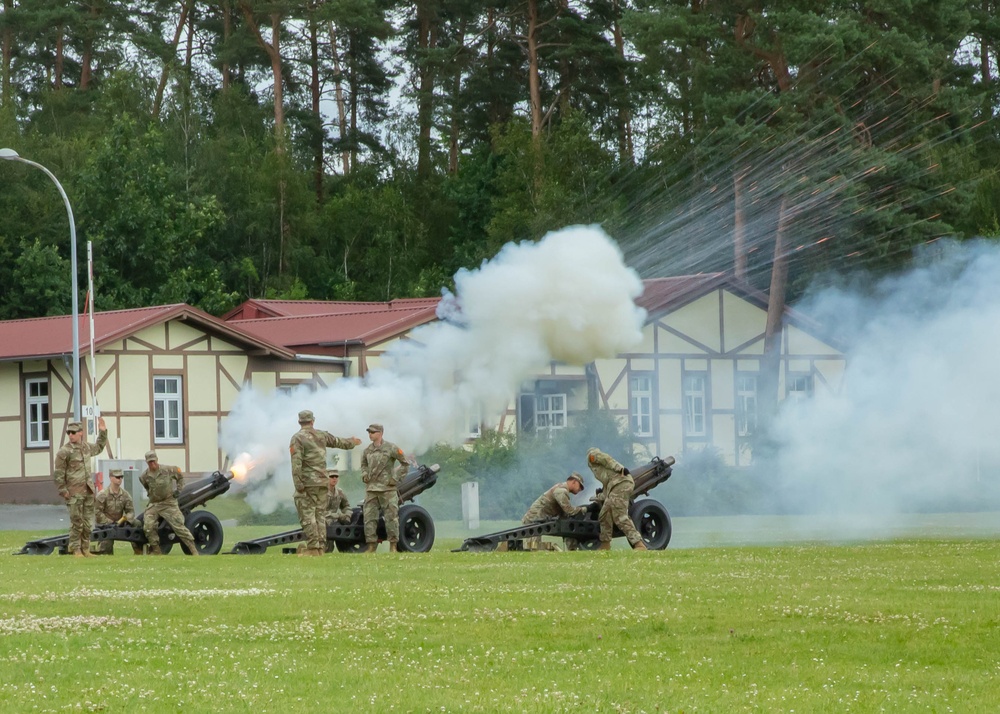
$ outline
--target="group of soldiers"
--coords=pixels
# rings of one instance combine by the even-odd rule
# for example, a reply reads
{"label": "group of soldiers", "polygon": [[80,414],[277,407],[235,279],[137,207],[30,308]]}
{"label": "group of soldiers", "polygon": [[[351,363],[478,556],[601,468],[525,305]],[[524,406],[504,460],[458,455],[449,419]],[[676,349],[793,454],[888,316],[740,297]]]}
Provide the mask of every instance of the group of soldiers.
{"label": "group of soldiers", "polygon": [[[56,454],[54,476],[57,488],[69,507],[70,529],[67,551],[78,558],[113,553],[113,540],[100,541],[94,553],[89,547],[95,516],[97,524],[139,525],[131,495],[122,487],[123,473],[121,469],[110,469],[110,484],[96,495],[90,468],[90,458],[102,452],[108,442],[105,421],[98,419],[98,437],[94,445],[86,442],[80,421],[67,425],[68,442]],[[305,409],[298,414],[299,429],[291,439],[289,448],[295,492],[294,501],[306,542],[298,551],[299,556],[320,556],[329,551],[327,540],[327,523],[350,523],[354,515],[350,503],[338,485],[339,472],[327,468],[327,448],[350,450],[363,443],[359,437],[342,438],[315,428],[314,412]],[[412,461],[399,447],[383,439],[383,425],[374,422],[366,428],[370,441],[361,458],[361,473],[366,492],[362,511],[366,546],[364,552],[375,553],[378,545],[377,528],[380,512],[383,516],[390,552],[398,552],[399,528],[399,501],[397,487]],[[148,554],[162,554],[158,530],[161,519],[166,522],[191,555],[199,554],[193,536],[186,526],[177,499],[183,487],[183,476],[177,467],[160,465],[155,450],[145,453],[146,468],[139,478],[149,497],[142,521]],[[592,500],[599,503],[600,550],[609,550],[615,527],[625,535],[634,550],[647,549],[627,512],[635,484],[629,470],[609,455],[593,447],[587,453],[588,465],[602,488]],[[525,525],[554,517],[580,515],[589,507],[573,505],[570,497],[584,490],[583,477],[574,471],[565,481],[554,485],[535,501],[521,520]],[[540,537],[528,539],[527,548],[534,550],[542,546]],[[573,539],[565,540],[568,550],[579,547]],[[132,543],[134,553],[143,554],[143,546]]]}
{"label": "group of soldiers", "polygon": [[[98,418],[98,438],[94,444],[87,443],[81,422],[70,422],[67,426],[68,443],[61,447],[55,457],[54,479],[59,493],[67,503],[70,517],[70,527],[67,551],[78,558],[113,553],[113,540],[100,541],[95,552],[91,551],[90,542],[95,519],[98,524],[139,525],[131,495],[122,486],[123,470],[111,469],[109,473],[110,484],[99,493],[95,493],[90,464],[91,457],[100,454],[107,444],[107,428],[103,418]],[[148,501],[141,523],[147,540],[146,552],[152,555],[162,554],[158,531],[160,520],[166,521],[190,554],[197,555],[198,551],[192,534],[186,527],[177,500],[183,485],[183,476],[177,467],[160,465],[156,452],[151,450],[145,453],[146,468],[138,479],[147,491]],[[133,543],[133,552],[143,554],[143,547]]]}
{"label": "group of soldiers", "polygon": [[[303,410],[298,413],[299,430],[292,438],[289,446],[295,495],[294,500],[305,538],[305,546],[298,551],[299,556],[320,556],[327,552],[327,518],[348,524],[351,519],[351,506],[326,467],[328,447],[349,450],[363,443],[359,437],[341,438],[314,427],[315,417],[311,410]],[[383,439],[384,427],[374,422],[366,430],[371,443],[364,450],[361,460],[362,480],[366,488],[363,513],[366,553],[375,553],[378,545],[377,530],[379,514],[383,514],[390,553],[398,551],[399,529],[399,503],[397,486],[412,462],[398,446]]]}

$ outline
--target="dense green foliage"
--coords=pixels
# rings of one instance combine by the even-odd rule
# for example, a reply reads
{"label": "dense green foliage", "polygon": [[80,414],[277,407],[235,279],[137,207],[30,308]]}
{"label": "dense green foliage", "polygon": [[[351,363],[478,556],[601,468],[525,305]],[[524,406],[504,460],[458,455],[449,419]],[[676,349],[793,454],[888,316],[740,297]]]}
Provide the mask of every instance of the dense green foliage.
{"label": "dense green foliage", "polygon": [[[0,589],[0,697],[7,711],[142,711],[284,712],[326,709],[333,701],[352,711],[725,712],[781,711],[854,712],[995,711],[998,686],[996,635],[997,540],[947,539],[872,543],[671,549],[643,554],[617,548],[611,552],[470,554],[447,552],[458,541],[440,542],[430,554],[333,555],[303,559],[283,555],[140,558],[125,554],[86,560],[55,556],[20,556],[6,567]],[[1,557],[22,544],[29,533],[0,532]],[[261,529],[237,528],[226,532],[229,541],[260,535]],[[778,538],[772,523],[758,523],[758,528]]]}
{"label": "dense green foliage", "polygon": [[[797,253],[791,267],[793,286],[861,255],[868,269],[895,268],[915,244],[942,235],[997,235],[1000,230],[997,64],[1000,36],[996,0],[913,3],[763,0],[592,0],[587,2],[436,0],[229,0],[222,2],[147,0],[3,0],[0,18],[0,144],[51,169],[68,190],[82,240],[95,243],[98,309],[184,301],[218,314],[246,297],[387,298],[436,294],[459,267],[475,266],[509,240],[533,239],[567,223],[602,222],[626,247],[670,215],[703,213],[696,197],[723,196],[740,176],[756,194],[757,236],[773,233],[780,205],[793,206],[792,243],[815,247]],[[68,312],[67,221],[48,178],[26,166],[0,161],[0,318]],[[730,231],[738,192],[710,207],[719,220],[669,253],[673,267],[660,260],[634,261],[648,275],[733,267],[732,250],[699,250],[699,239]],[[766,275],[767,260],[749,267],[752,280]]]}

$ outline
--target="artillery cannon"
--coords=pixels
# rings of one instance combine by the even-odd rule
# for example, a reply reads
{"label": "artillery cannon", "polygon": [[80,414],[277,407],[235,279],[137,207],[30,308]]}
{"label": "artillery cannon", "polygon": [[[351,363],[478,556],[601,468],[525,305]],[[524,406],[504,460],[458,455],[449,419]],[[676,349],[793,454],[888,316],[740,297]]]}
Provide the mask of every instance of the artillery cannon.
{"label": "artillery cannon", "polygon": [[[435,536],[435,527],[430,514],[421,506],[408,502],[437,483],[438,464],[422,465],[411,468],[398,484],[400,536],[397,548],[402,552],[424,553],[432,548]],[[334,522],[327,524],[327,541],[340,552],[361,552],[366,547],[362,505],[353,507],[350,523],[344,524]],[[230,554],[263,554],[270,547],[295,543],[305,540],[304,530],[299,529],[236,543]],[[380,542],[386,539],[387,535],[383,518],[380,514],[377,530],[377,536]]]}
{"label": "artillery cannon", "polygon": [[[219,470],[209,476],[187,485],[182,489],[177,499],[178,506],[185,517],[185,524],[192,534],[199,553],[203,555],[214,555],[220,551],[223,543],[223,531],[220,520],[211,512],[204,510],[193,510],[228,491],[234,474],[225,475]],[[125,541],[145,546],[147,540],[142,526],[143,514],[137,518],[141,525],[127,525],[105,524],[94,527],[91,534],[91,541]],[[69,536],[65,534],[30,541],[16,554],[47,555],[56,550],[61,554],[66,554]],[[167,554],[178,540],[173,531],[165,522],[159,528],[161,553]]]}
{"label": "artillery cannon", "polygon": [[[596,549],[599,544],[600,525],[597,519],[601,504],[591,503],[585,513],[576,516],[560,517],[523,525],[494,533],[466,539],[460,548],[454,551],[486,552],[495,550],[501,546],[510,551],[524,550],[524,539],[540,536],[551,536],[575,539],[582,549]],[[675,459],[654,457],[649,463],[639,468],[630,470],[635,483],[629,513],[647,548],[651,550],[661,550],[667,548],[672,532],[672,524],[666,508],[656,500],[651,498],[635,499],[640,496],[646,496],[654,488],[670,477]],[[624,536],[617,526],[613,532],[613,537]]]}

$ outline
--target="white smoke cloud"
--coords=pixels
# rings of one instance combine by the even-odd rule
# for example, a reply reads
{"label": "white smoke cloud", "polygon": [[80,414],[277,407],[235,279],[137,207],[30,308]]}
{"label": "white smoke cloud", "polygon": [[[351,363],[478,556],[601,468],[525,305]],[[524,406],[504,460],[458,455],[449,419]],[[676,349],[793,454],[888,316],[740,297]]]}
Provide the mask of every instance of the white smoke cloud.
{"label": "white smoke cloud", "polygon": [[[292,498],[287,441],[297,429],[296,413],[303,408],[315,411],[317,427],[341,436],[363,436],[367,423],[384,423],[386,439],[416,454],[438,442],[462,443],[471,415],[494,420],[515,397],[522,382],[547,370],[552,360],[578,365],[626,351],[640,342],[644,312],[633,303],[643,290],[639,276],[624,264],[620,249],[600,228],[577,226],[550,233],[537,243],[509,244],[477,270],[462,270],[455,276],[456,294],[446,292],[438,311],[440,321],[412,330],[410,338],[385,357],[385,367],[370,371],[364,379],[346,378],[314,393],[302,388],[289,395],[244,388],[221,429],[220,445],[228,454],[249,453],[256,464],[249,477],[256,486],[247,497],[253,507],[266,513]],[[348,457],[340,456],[340,465],[346,466]]]}
{"label": "white smoke cloud", "polygon": [[866,292],[841,288],[824,290],[800,306],[840,334],[852,336],[845,379],[839,394],[818,396],[784,410],[777,423],[779,479],[776,490],[787,509],[851,513],[888,514],[913,511],[976,507],[997,494],[996,480],[1000,473],[1000,377],[997,366],[1000,344],[1000,248],[990,242],[940,245],[918,257],[918,266],[906,274],[885,280]]}

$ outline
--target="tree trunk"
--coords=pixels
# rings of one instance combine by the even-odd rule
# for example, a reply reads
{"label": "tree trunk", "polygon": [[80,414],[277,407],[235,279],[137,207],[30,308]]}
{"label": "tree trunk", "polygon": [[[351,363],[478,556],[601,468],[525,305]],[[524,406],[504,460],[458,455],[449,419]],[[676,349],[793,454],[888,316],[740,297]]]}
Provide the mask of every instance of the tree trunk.
{"label": "tree trunk", "polygon": [[57,91],[63,87],[62,79],[64,62],[63,41],[63,28],[60,24],[57,29],[57,34],[55,54],[54,65],[54,87]]}
{"label": "tree trunk", "polygon": [[172,42],[170,45],[171,53],[171,58],[165,61],[155,95],[153,109],[152,113],[154,117],[158,117],[160,113],[163,96],[168,79],[171,65],[175,59],[177,50],[182,32],[187,21],[189,1],[194,0],[183,0],[181,4],[181,10],[178,23],[176,27]]}
{"label": "tree trunk", "polygon": [[[93,22],[88,22],[83,34],[84,38],[83,50],[81,60],[81,72],[79,88],[82,91],[87,91],[92,77],[93,49],[94,41]],[[89,17],[91,21],[96,20],[98,13],[97,8],[93,3],[89,7]]]}
{"label": "tree trunk", "polygon": [[527,26],[526,41],[528,60],[529,101],[530,107],[532,137],[536,146],[539,145],[543,122],[543,117],[541,99],[541,85],[539,73],[538,40],[537,34],[539,21],[538,14],[538,0],[527,0]]}
{"label": "tree trunk", "polygon": [[[2,43],[2,67],[0,67],[0,99],[0,104],[6,107],[10,99],[11,81],[10,83],[12,48],[12,31],[9,26],[5,26],[3,30]],[[13,0],[4,0],[4,12],[9,13],[13,8]]]}
{"label": "tree trunk", "polygon": [[777,412],[783,326],[788,267],[785,248],[786,236],[790,219],[787,197],[782,196],[775,239],[775,246],[769,294],[767,315],[764,338],[764,352],[761,367],[761,416],[767,425]]}
{"label": "tree trunk", "polygon": [[464,45],[466,25],[463,19],[457,37],[457,47],[455,67],[452,84],[452,96],[450,124],[448,174],[453,176],[457,175],[460,143],[460,127],[458,103],[458,99],[461,93],[462,67],[462,62],[460,58],[464,53]]}
{"label": "tree trunk", "polygon": [[310,54],[310,81],[311,107],[316,125],[316,133],[314,139],[314,178],[317,203],[321,204],[323,200],[324,156],[324,130],[320,102],[319,52],[318,47],[318,33],[314,15],[315,6],[311,3],[308,22]]}
{"label": "tree trunk", "polygon": [[[632,165],[634,158],[634,143],[631,122],[631,108],[627,93],[623,98],[619,100],[618,118],[619,148],[619,159],[622,164]],[[623,92],[627,87],[627,79],[624,68],[628,64],[626,60],[623,35],[620,22],[621,10],[619,0],[613,0],[613,19],[612,32],[617,55],[623,69],[619,73],[619,79]]]}
{"label": "tree trunk", "polygon": [[[228,0],[222,0],[221,4],[223,28],[223,45],[227,44],[231,34],[231,7]],[[231,84],[231,73],[228,61],[224,60],[221,67],[221,80],[223,93],[229,89]]]}
{"label": "tree trunk", "polygon": [[271,14],[272,33],[270,42],[265,41],[255,20],[252,9],[245,0],[241,0],[240,5],[249,27],[259,44],[268,56],[271,63],[274,98],[275,133],[278,153],[283,153],[284,148],[284,121],[282,79],[282,59],[280,53],[280,15],[276,13]]}
{"label": "tree trunk", "polygon": [[[347,139],[347,120],[343,86],[343,72],[339,49],[337,45],[335,27],[332,21],[329,28],[331,52],[335,75],[335,97],[340,138],[342,146]],[[345,176],[350,172],[350,161],[351,155],[348,149],[341,149],[342,170]]]}
{"label": "tree trunk", "polygon": [[430,53],[436,45],[437,33],[437,24],[436,9],[432,4],[432,0],[418,0],[416,7],[418,26],[418,95],[417,102],[418,124],[418,150],[417,173],[418,178],[427,178],[431,173],[431,140],[433,125],[433,98],[435,78],[434,65]]}
{"label": "tree trunk", "polygon": [[747,276],[746,232],[745,209],[744,205],[746,172],[742,167],[737,170],[734,180],[734,229],[733,234],[734,256],[734,273],[737,280],[745,281]]}

